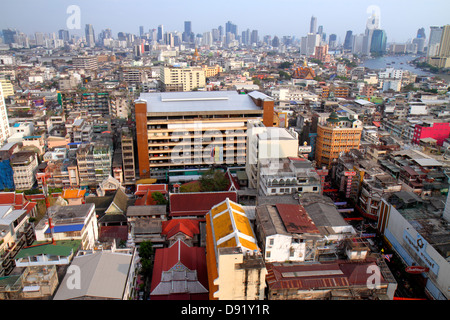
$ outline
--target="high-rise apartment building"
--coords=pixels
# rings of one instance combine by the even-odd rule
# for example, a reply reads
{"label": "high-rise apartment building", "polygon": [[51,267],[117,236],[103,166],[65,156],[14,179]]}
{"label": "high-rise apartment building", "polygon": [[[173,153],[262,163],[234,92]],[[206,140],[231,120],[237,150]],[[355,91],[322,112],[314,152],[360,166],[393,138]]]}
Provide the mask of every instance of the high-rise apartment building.
{"label": "high-rise apartment building", "polygon": [[134,147],[134,135],[131,129],[127,127],[123,127],[121,133],[121,146],[122,150],[123,172],[123,180],[124,178],[123,185],[131,185],[135,184],[136,180],[135,168]]}
{"label": "high-rise apartment building", "polygon": [[72,59],[73,67],[77,69],[81,69],[92,70],[97,69],[98,65],[98,58],[95,56],[77,56],[79,57],[75,57]]}
{"label": "high-rise apartment building", "polygon": [[0,82],[0,142],[2,145],[4,141],[11,135],[10,130],[9,122],[7,112],[6,106],[4,98],[5,97],[3,93],[3,82]]}
{"label": "high-rise apartment building", "polygon": [[430,64],[439,68],[449,68],[450,66],[450,25],[446,25],[442,27],[442,33],[440,42],[439,47],[438,55],[433,57],[429,57],[429,62]]}
{"label": "high-rise apartment building", "polygon": [[172,91],[191,91],[196,88],[201,88],[205,87],[206,83],[205,75],[201,67],[191,67],[187,68],[173,67],[161,67],[160,78],[162,90],[167,92]]}
{"label": "high-rise apartment building", "polygon": [[14,183],[16,190],[27,190],[31,189],[36,181],[36,172],[38,165],[38,161],[37,154],[32,151],[20,151],[13,154],[10,159],[11,166],[13,170]]}
{"label": "high-rise apartment building", "polygon": [[429,38],[427,56],[428,58],[436,56],[439,54],[439,49],[442,35],[443,27],[431,26],[430,29],[430,34]]}
{"label": "high-rise apartment building", "polygon": [[155,178],[163,180],[167,178],[167,173],[171,170],[184,170],[188,168],[206,167],[212,164],[238,165],[245,166],[247,126],[249,120],[263,120],[266,126],[273,126],[273,116],[274,100],[268,96],[257,91],[246,94],[239,94],[235,91],[214,91],[200,92],[182,92],[142,93],[135,103],[136,133],[137,150],[140,178]]}
{"label": "high-rise apartment building", "polygon": [[112,153],[110,146],[106,144],[95,142],[97,143],[86,144],[78,148],[76,153],[77,160],[80,183],[80,186],[96,186],[111,175]]}
{"label": "high-rise apartment building", "polygon": [[315,158],[318,167],[325,166],[329,168],[334,160],[338,159],[340,153],[354,149],[359,149],[362,130],[362,123],[356,114],[349,114],[348,117],[339,117],[336,112],[332,112],[326,122],[317,126],[316,151]]}
{"label": "high-rise apartment building", "polygon": [[86,42],[87,46],[92,48],[93,47],[95,46],[95,36],[93,26],[90,24],[86,24],[85,29]]}

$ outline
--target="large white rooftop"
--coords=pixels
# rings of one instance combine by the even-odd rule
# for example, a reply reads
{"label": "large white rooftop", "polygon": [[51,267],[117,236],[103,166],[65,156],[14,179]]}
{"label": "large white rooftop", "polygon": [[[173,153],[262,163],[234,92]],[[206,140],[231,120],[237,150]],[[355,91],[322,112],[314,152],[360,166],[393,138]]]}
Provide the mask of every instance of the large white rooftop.
{"label": "large white rooftop", "polygon": [[[153,113],[164,112],[162,113],[179,112],[234,111],[262,110],[252,101],[251,94],[240,94],[235,91],[195,91],[193,92],[172,92],[150,93],[141,93],[140,98],[134,102],[143,101],[147,102],[147,113]],[[270,99],[270,97],[260,93],[256,97]]]}

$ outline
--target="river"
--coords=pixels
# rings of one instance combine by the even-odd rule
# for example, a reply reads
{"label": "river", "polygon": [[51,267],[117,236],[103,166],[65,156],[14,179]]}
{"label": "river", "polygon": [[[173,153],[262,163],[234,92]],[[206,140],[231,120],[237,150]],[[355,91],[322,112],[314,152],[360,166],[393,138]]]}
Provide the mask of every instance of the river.
{"label": "river", "polygon": [[413,55],[403,55],[401,56],[385,56],[377,58],[364,60],[360,65],[366,68],[374,70],[383,70],[391,67],[395,69],[407,70],[411,72],[420,76],[437,76],[443,79],[448,83],[450,82],[450,75],[446,74],[434,74],[415,67],[415,66],[407,63],[417,58]]}

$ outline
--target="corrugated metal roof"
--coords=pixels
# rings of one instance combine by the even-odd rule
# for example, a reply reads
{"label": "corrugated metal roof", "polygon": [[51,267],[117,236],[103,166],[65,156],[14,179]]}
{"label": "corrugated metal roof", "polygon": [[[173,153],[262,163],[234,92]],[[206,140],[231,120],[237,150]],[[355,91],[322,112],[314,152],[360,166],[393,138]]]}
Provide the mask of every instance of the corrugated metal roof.
{"label": "corrugated metal roof", "polygon": [[[364,263],[356,262],[342,262],[337,263],[303,264],[266,264],[268,272],[266,279],[270,290],[289,289],[305,290],[357,286],[366,285],[368,278],[373,274],[367,272],[369,266],[376,266],[376,262],[368,262]],[[386,283],[386,281],[381,275],[380,283]]]}
{"label": "corrugated metal roof", "polygon": [[320,233],[312,220],[307,213],[303,206],[299,205],[283,204],[276,204],[276,207],[281,218],[285,226],[287,231],[291,233]]}
{"label": "corrugated metal roof", "polygon": [[88,296],[101,298],[122,299],[125,286],[127,282],[128,272],[131,263],[132,255],[128,254],[100,251],[95,253],[74,257],[72,265],[80,267],[80,287],[79,289],[70,285],[72,281],[73,273],[67,273],[64,278],[55,295],[54,300],[68,300]]}

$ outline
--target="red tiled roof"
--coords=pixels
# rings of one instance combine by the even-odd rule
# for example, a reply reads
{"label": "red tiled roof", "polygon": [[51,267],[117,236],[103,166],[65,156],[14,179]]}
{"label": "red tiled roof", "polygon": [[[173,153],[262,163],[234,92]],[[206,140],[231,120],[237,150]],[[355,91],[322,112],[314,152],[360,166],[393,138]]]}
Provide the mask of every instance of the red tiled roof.
{"label": "red tiled roof", "polygon": [[36,207],[37,203],[33,202],[27,202],[27,204],[21,208],[25,210],[26,210],[28,214]]}
{"label": "red tiled roof", "polygon": [[12,205],[16,211],[17,210],[23,209],[27,211],[27,213],[30,213],[37,204],[38,203],[28,201],[22,193],[8,192],[0,192],[0,205]]}
{"label": "red tiled roof", "polygon": [[124,241],[128,240],[128,228],[127,224],[122,226],[100,226],[99,229],[99,240],[102,241],[106,241],[114,239],[120,239]]}
{"label": "red tiled roof", "polygon": [[[171,247],[162,249],[156,249],[152,279],[150,292],[152,292],[158,285],[161,281],[161,276],[163,271],[168,271],[177,264],[181,264],[191,271],[197,270],[198,281],[204,288],[208,289],[208,285],[205,247],[190,247],[181,241],[176,241]],[[204,299],[208,299],[208,293],[202,295]]]}
{"label": "red tiled roof", "polygon": [[237,202],[237,192],[200,192],[198,193],[174,193],[169,195],[170,211],[170,216],[191,216],[189,215],[201,216],[203,217],[213,206],[223,201],[228,198],[232,201]]}
{"label": "red tiled roof", "polygon": [[166,235],[168,239],[180,232],[181,232],[192,238],[195,234],[199,234],[199,221],[191,219],[173,219],[162,222],[162,230],[161,234]]}
{"label": "red tiled roof", "polygon": [[240,190],[239,182],[238,182],[236,178],[232,176],[228,171],[225,175],[229,183],[228,182],[227,190],[230,190],[232,187],[233,186],[237,189],[235,190]]}
{"label": "red tiled roof", "polygon": [[16,203],[16,193],[14,192],[0,192],[0,204],[5,205],[12,205]]}
{"label": "red tiled roof", "polygon": [[148,191],[155,192],[160,192],[163,194],[167,194],[168,192],[168,185],[166,184],[138,184],[137,187],[135,194],[138,195],[142,195],[148,193]]}

